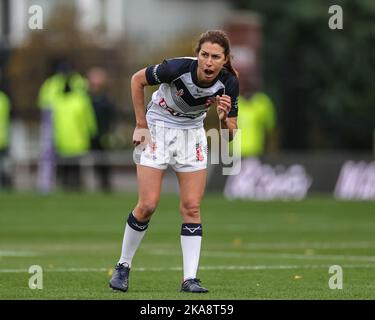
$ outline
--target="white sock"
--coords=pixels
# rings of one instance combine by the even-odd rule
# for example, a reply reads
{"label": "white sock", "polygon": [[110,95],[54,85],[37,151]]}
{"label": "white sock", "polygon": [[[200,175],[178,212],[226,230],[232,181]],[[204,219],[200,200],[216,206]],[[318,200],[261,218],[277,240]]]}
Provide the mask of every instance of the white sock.
{"label": "white sock", "polygon": [[118,263],[120,264],[127,263],[131,267],[133,258],[146,232],[148,226],[148,222],[144,223],[140,222],[136,220],[132,213],[131,213],[126,224],[123,240],[121,256]]}
{"label": "white sock", "polygon": [[201,245],[202,235],[202,229],[201,224],[183,224],[181,232],[181,245],[183,257],[183,266],[184,280],[196,278],[199,262]]}

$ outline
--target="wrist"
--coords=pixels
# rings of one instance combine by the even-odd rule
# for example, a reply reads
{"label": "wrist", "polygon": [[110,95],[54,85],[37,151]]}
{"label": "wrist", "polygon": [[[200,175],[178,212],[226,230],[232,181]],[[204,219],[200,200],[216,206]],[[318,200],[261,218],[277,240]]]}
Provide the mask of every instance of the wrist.
{"label": "wrist", "polygon": [[148,128],[147,122],[144,120],[140,120],[142,121],[136,121],[136,127],[139,128]]}

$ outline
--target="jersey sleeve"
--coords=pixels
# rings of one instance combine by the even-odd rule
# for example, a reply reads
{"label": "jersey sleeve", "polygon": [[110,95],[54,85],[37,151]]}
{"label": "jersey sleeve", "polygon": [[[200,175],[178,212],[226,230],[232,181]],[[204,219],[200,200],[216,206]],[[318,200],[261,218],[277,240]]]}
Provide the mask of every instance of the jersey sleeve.
{"label": "jersey sleeve", "polygon": [[182,59],[177,58],[173,59],[165,59],[162,63],[155,65],[150,66],[146,68],[146,78],[149,85],[157,85],[163,83],[169,83],[171,82],[186,71],[191,62],[191,59]]}
{"label": "jersey sleeve", "polygon": [[226,95],[229,95],[231,98],[231,108],[228,114],[228,117],[237,117],[238,113],[238,105],[239,89],[239,85],[238,78],[234,76],[230,79],[230,80],[226,86]]}

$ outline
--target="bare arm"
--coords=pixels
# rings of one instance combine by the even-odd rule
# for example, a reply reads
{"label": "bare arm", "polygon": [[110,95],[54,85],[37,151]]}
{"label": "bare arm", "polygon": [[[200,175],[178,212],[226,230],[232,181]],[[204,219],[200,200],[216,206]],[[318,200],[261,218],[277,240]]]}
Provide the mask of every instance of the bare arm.
{"label": "bare arm", "polygon": [[217,100],[217,110],[220,122],[220,129],[228,129],[229,131],[229,141],[232,141],[234,136],[233,131],[233,130],[237,129],[237,117],[228,117],[228,114],[231,107],[231,100],[230,96],[224,95],[220,97],[218,95]]}
{"label": "bare arm", "polygon": [[232,131],[238,129],[237,124],[237,117],[232,117],[228,118],[227,116],[226,120],[220,120],[220,128],[223,129],[229,129],[229,141],[232,141],[234,137],[234,132]]}
{"label": "bare arm", "polygon": [[145,115],[144,102],[144,87],[148,85],[145,72],[146,68],[140,70],[133,75],[131,79],[131,92],[136,121],[136,127],[133,134],[133,143],[137,146],[141,144],[146,145],[150,140],[150,135]]}
{"label": "bare arm", "polygon": [[145,115],[144,104],[144,87],[148,85],[145,72],[146,68],[140,70],[133,75],[131,79],[131,92],[136,121],[136,128],[148,128],[146,119]]}

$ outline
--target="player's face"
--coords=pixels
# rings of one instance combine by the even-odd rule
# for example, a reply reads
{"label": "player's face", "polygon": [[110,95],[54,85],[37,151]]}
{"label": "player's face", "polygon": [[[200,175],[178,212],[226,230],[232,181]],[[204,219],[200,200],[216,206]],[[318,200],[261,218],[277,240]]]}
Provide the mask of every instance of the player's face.
{"label": "player's face", "polygon": [[204,85],[208,85],[216,78],[223,67],[227,61],[227,57],[226,57],[224,52],[224,48],[218,44],[209,42],[206,42],[201,45],[201,49],[198,53],[198,64],[197,75],[198,81]]}

